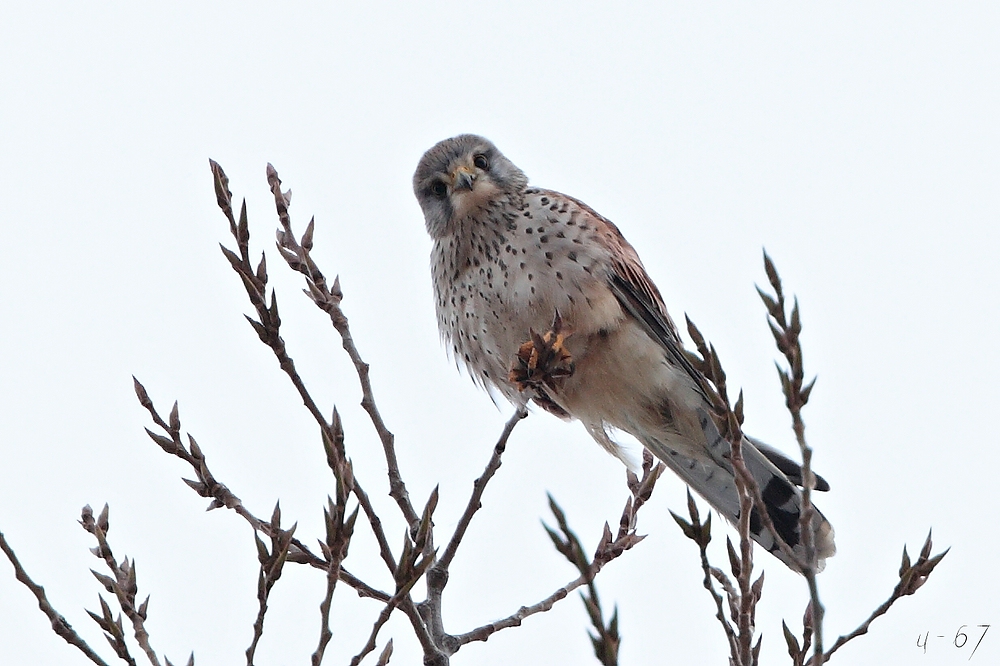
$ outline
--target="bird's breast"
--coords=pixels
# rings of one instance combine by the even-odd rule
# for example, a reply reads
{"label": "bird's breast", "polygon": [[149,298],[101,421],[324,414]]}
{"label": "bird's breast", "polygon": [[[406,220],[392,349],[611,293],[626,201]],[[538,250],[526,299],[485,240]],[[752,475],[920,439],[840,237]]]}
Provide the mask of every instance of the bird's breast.
{"label": "bird's breast", "polygon": [[521,344],[529,339],[532,330],[541,333],[549,330],[557,310],[571,334],[568,345],[582,351],[578,342],[613,325],[623,317],[621,307],[608,287],[608,259],[606,249],[594,240],[595,230],[575,207],[563,203],[553,209],[549,198],[538,194],[513,216],[507,211],[484,211],[482,217],[466,219],[454,235],[437,240],[431,257],[439,326],[455,357],[481,382],[495,385],[510,398],[516,390],[507,383],[508,370]]}

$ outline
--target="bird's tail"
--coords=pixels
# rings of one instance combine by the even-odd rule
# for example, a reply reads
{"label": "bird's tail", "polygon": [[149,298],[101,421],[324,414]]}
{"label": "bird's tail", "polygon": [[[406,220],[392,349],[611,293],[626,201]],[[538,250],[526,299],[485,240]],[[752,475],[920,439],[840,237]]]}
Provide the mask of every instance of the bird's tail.
{"label": "bird's tail", "polygon": [[[759,487],[769,516],[780,537],[789,545],[796,556],[805,562],[805,550],[800,533],[801,491],[788,477],[795,478],[797,464],[776,451],[757,442],[744,439],[742,450],[746,465]],[[739,523],[740,504],[728,450],[729,444],[724,440],[726,451],[716,440],[716,451],[712,451],[714,460],[699,460],[686,456],[653,437],[643,437],[641,442],[731,523]],[[816,508],[813,520],[814,538],[818,570],[823,570],[825,559],[835,554],[834,531],[828,520]],[[765,527],[756,508],[753,508],[750,520],[751,537],[759,544],[793,569],[798,569],[780,549],[772,533]],[[818,479],[817,489],[825,489],[829,487],[823,479]]]}

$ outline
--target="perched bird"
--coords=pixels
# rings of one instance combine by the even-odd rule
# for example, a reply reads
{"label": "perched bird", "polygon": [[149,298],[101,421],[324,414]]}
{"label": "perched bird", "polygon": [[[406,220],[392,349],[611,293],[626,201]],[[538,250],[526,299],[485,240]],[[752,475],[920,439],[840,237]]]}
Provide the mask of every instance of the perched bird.
{"label": "perched bird", "polygon": [[[601,446],[627,463],[623,450],[614,440],[615,430],[630,433],[727,519],[736,523],[740,508],[730,459],[731,445],[719,434],[695,370],[684,355],[683,343],[659,293],[634,250],[615,225],[582,202],[561,193],[529,186],[527,177],[486,138],[466,134],[442,141],[422,155],[412,184],[432,240],[431,267],[439,328],[452,353],[477,382],[521,407],[532,401],[564,419],[578,419]],[[801,474],[796,462],[757,441],[744,439],[742,449],[747,466],[758,483],[776,530],[801,558],[804,553],[799,532]],[[531,338],[544,330],[555,351],[554,370],[544,381],[532,382],[517,370],[527,365]],[[819,511],[814,520],[818,561],[834,555],[833,529]],[[788,564],[771,534],[752,515],[753,539]],[[829,487],[820,479],[818,489]]]}

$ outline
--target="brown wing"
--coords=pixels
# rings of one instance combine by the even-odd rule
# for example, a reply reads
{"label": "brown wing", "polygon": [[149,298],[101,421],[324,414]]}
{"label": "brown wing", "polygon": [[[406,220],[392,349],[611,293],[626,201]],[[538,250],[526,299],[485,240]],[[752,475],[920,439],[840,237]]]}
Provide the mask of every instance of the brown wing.
{"label": "brown wing", "polygon": [[637,253],[624,237],[616,225],[585,204],[574,199],[576,203],[604,226],[604,238],[612,252],[613,265],[609,280],[609,286],[624,310],[643,326],[647,334],[663,348],[675,365],[681,368],[691,377],[696,388],[706,398],[701,384],[706,380],[693,366],[687,356],[678,332],[666,309],[661,294],[646,272]]}
{"label": "brown wing", "polygon": [[656,314],[662,322],[664,330],[670,335],[676,343],[680,343],[680,338],[674,324],[668,314],[661,295],[655,285],[647,274],[635,250],[622,234],[615,224],[581,201],[567,195],[558,195],[572,201],[581,209],[593,217],[603,230],[603,239],[611,251],[614,258],[614,272],[628,283],[635,292]]}

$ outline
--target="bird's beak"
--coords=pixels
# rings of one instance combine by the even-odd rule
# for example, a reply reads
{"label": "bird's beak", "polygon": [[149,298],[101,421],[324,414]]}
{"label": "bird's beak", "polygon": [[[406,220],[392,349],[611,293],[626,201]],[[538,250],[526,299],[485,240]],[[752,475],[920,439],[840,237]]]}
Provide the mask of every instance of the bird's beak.
{"label": "bird's beak", "polygon": [[455,191],[465,189],[471,191],[473,187],[476,176],[474,172],[464,165],[456,168],[452,173],[452,180],[453,188]]}

